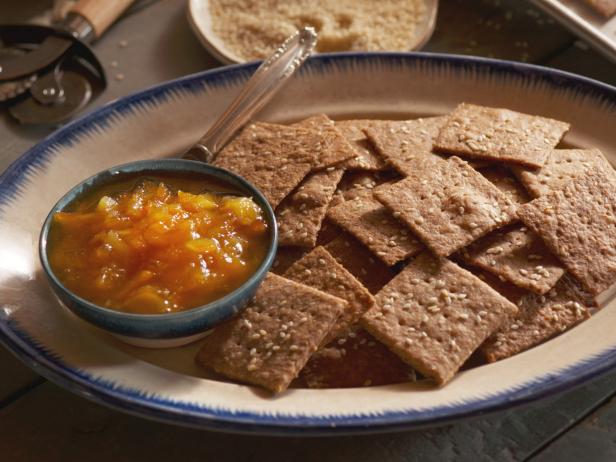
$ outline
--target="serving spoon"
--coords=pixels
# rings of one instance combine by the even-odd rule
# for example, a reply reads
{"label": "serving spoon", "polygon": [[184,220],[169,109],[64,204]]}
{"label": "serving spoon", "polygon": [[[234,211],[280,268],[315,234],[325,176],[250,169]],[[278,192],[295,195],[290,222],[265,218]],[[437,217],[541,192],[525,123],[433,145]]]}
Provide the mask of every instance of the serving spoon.
{"label": "serving spoon", "polygon": [[199,160],[210,163],[219,151],[244,124],[255,114],[265,106],[289,78],[305,61],[311,53],[316,45],[317,35],[313,27],[304,27],[291,36],[276,50],[272,56],[263,62],[244,86],[240,93],[202,138],[181,157]]}

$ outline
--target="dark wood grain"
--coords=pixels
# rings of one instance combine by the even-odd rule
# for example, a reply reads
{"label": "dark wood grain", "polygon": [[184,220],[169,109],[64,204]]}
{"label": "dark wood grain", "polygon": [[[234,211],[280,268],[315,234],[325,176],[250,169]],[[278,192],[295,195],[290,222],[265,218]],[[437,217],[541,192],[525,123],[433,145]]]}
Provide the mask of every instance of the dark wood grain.
{"label": "dark wood grain", "polygon": [[0,443],[4,454],[11,454],[11,462],[85,460],[93,462],[148,460],[156,461],[179,460],[183,462],[213,460],[222,462],[239,460],[262,461],[312,461],[321,459],[329,461],[420,460],[424,462],[522,460],[532,454],[583,416],[616,387],[616,374],[611,374],[578,390],[513,411],[429,430],[377,435],[366,435],[329,438],[284,438],[230,435],[169,426],[120,413],[77,397],[49,383],[35,389],[25,398],[0,411]]}
{"label": "dark wood grain", "polygon": [[0,346],[0,407],[10,402],[18,396],[23,391],[40,382],[39,376],[26,367],[4,348]]}
{"label": "dark wood grain", "polygon": [[588,461],[599,462],[616,461],[616,397],[612,399],[590,415],[561,437],[549,445],[530,460],[534,462],[547,462],[551,461],[568,462]]}
{"label": "dark wood grain", "polygon": [[[0,461],[132,461],[137,460],[226,461],[295,460],[299,462],[317,460],[359,462],[377,460],[408,461],[519,461],[535,455],[535,460],[616,460],[616,402],[600,407],[616,390],[616,372],[560,396],[506,412],[433,429],[384,435],[299,439],[228,435],[181,428],[144,420],[91,403],[49,383],[32,388],[41,380],[0,347],[0,402],[6,405],[0,412]],[[592,51],[573,47],[574,37],[559,25],[521,0],[441,0],[439,21],[435,34],[426,47],[427,51],[469,54],[540,63],[616,83],[616,67]],[[188,28],[184,15],[185,2],[178,0],[162,0],[116,24],[94,47],[109,75],[109,88],[88,109],[159,82],[220,65],[200,45]],[[52,130],[19,126],[2,113],[0,120],[0,171]],[[50,4],[52,0],[20,0],[18,9],[13,2],[0,2],[0,19],[19,23]]]}
{"label": "dark wood grain", "polygon": [[529,62],[537,62],[545,59],[568,47],[575,38],[560,25],[525,1],[515,0],[440,0],[439,5],[439,15],[436,28],[433,36],[424,49],[433,52],[467,54]]}

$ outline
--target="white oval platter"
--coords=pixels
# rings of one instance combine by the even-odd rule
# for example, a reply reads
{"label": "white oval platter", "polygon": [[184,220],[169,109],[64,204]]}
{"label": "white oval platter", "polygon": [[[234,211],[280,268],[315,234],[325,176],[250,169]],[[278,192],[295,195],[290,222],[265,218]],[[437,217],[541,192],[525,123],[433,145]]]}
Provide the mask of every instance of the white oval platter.
{"label": "white oval platter", "polygon": [[[172,423],[228,431],[288,434],[324,434],[390,430],[434,424],[502,409],[562,391],[610,369],[616,364],[616,302],[612,301],[588,321],[553,340],[507,360],[465,371],[445,387],[435,388],[424,383],[332,390],[293,389],[275,398],[256,388],[213,380],[193,363],[199,343],[169,350],[150,350],[130,347],[79,320],[57,302],[46,283],[37,254],[38,232],[49,209],[70,187],[101,169],[134,160],[177,155],[199,138],[238,91],[257,65],[249,64],[218,69],[172,81],[119,100],[63,127],[26,153],[0,177],[0,341],[40,374],[83,396],[124,411]],[[334,118],[370,116],[401,118],[445,113],[462,101],[507,108],[569,121],[573,127],[565,140],[568,145],[600,148],[613,163],[616,159],[616,89],[582,77],[530,65],[477,58],[414,53],[392,54],[335,54],[312,57],[258,118],[269,121],[290,121],[323,112]]]}

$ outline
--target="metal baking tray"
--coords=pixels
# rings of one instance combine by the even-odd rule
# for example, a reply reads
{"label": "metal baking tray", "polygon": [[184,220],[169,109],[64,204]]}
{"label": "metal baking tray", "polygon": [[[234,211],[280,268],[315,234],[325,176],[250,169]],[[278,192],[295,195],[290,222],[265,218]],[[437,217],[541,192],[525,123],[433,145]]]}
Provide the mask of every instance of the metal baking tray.
{"label": "metal baking tray", "polygon": [[560,22],[578,36],[586,41],[611,60],[616,63],[616,15],[608,19],[596,12],[581,0],[531,0],[531,2]]}

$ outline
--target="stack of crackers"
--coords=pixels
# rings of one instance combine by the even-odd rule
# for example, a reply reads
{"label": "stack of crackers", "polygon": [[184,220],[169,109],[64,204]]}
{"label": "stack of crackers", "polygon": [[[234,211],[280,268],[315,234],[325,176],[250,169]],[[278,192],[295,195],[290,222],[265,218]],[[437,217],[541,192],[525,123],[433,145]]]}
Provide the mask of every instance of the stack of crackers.
{"label": "stack of crackers", "polygon": [[276,211],[280,235],[277,261],[249,306],[236,317],[213,330],[197,356],[198,363],[232,379],[261,386],[278,393],[292,386],[321,388],[381,385],[424,379],[443,385],[471,363],[500,361],[537,345],[586,320],[597,307],[595,297],[616,282],[616,174],[597,149],[557,149],[570,124],[542,117],[463,103],[448,115],[411,120],[351,120],[334,122],[322,114],[291,125],[256,123],[248,127],[221,152],[214,164],[238,172],[262,191]]}

